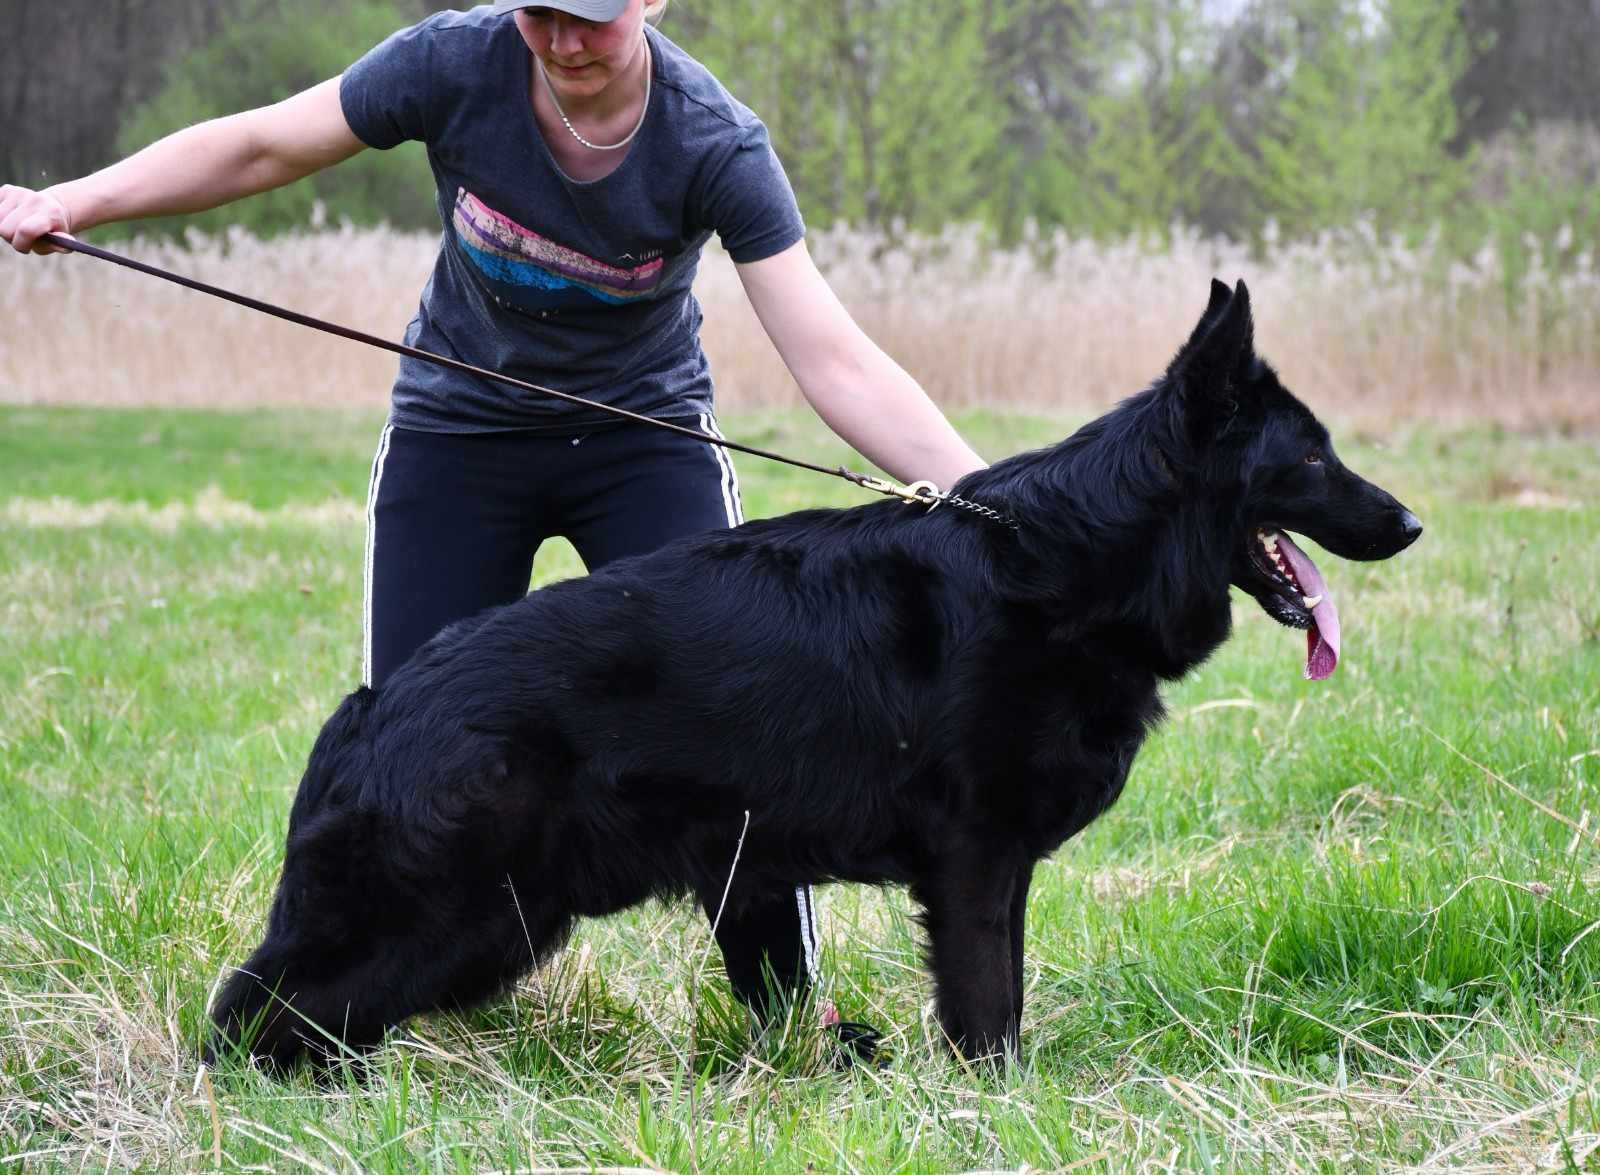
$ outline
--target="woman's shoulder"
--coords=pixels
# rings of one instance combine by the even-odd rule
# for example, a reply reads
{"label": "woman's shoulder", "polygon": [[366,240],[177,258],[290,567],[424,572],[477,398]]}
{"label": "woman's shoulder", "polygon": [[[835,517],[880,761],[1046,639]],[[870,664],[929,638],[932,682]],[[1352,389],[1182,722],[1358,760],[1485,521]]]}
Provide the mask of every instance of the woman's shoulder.
{"label": "woman's shoulder", "polygon": [[400,30],[388,39],[384,44],[421,62],[425,60],[432,71],[457,69],[469,73],[480,72],[493,57],[489,49],[508,35],[518,36],[512,20],[495,15],[490,4],[467,9],[435,12],[416,23]]}
{"label": "woman's shoulder", "polygon": [[466,102],[483,101],[487,95],[499,93],[516,79],[515,69],[522,40],[511,17],[495,14],[492,6],[486,4],[471,8],[436,12],[397,34],[390,42],[401,42],[401,59],[413,67],[412,82],[423,86],[435,108],[435,118],[444,118],[440,111]]}
{"label": "woman's shoulder", "polygon": [[509,18],[496,15],[491,5],[487,4],[465,9],[447,9],[432,13],[412,27],[411,32],[434,41],[436,47],[450,47],[469,52],[485,43],[510,33],[515,34],[514,24]]}
{"label": "woman's shoulder", "polygon": [[647,25],[651,48],[656,60],[655,81],[674,96],[687,115],[742,132],[761,125],[759,117],[730,93],[710,70],[658,29]]}

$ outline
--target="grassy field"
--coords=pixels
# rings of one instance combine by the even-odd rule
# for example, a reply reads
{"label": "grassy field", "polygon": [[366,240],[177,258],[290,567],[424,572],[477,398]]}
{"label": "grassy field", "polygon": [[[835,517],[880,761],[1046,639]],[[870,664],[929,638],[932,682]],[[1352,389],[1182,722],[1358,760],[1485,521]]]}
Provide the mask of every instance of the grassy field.
{"label": "grassy field", "polygon": [[[1592,441],[1423,428],[1343,446],[1346,460],[1405,499],[1429,527],[1420,545],[1388,565],[1322,560],[1345,619],[1343,664],[1328,683],[1301,680],[1302,641],[1240,598],[1235,640],[1169,697],[1174,717],[1148,744],[1120,805],[1040,868],[1029,906],[1023,1067],[996,1078],[965,1071],[939,1048],[905,895],[832,886],[822,897],[830,991],[844,1015],[888,1027],[896,1059],[885,1072],[833,1072],[809,1017],[748,1046],[697,913],[655,906],[584,926],[561,958],[497,1007],[412,1023],[382,1052],[366,1085],[274,1084],[248,1072],[201,1074],[195,1057],[208,993],[255,942],[275,880],[289,803],[314,732],[359,673],[363,496],[379,415],[304,409],[238,413],[14,407],[0,409],[0,1156],[26,1168],[516,1169],[603,1166],[707,1171],[1044,1169],[1049,1170],[1593,1170],[1600,1148],[1600,601],[1600,454]],[[740,458],[748,514],[861,500],[849,486]],[[748,412],[723,420],[729,436],[831,461],[846,457],[808,417]],[[1056,438],[1066,425],[1021,417],[968,416],[960,423],[990,457]],[[542,552],[540,581],[577,572],[570,548]]]}

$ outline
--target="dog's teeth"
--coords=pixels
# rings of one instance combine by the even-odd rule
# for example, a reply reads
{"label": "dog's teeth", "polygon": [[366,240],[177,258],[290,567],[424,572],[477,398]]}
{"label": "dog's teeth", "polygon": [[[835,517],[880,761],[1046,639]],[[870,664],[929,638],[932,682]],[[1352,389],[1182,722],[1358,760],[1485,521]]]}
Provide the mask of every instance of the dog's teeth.
{"label": "dog's teeth", "polygon": [[1321,595],[1304,597],[1304,605],[1308,610],[1313,609],[1325,598]]}

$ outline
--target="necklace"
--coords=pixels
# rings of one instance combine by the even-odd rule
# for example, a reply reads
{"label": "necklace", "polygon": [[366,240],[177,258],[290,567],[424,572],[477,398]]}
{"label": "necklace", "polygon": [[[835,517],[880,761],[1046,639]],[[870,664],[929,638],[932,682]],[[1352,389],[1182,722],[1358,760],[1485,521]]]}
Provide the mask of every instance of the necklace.
{"label": "necklace", "polygon": [[648,111],[651,91],[651,76],[653,72],[653,63],[650,57],[648,42],[645,42],[646,62],[646,84],[643,103],[638,120],[628,134],[616,143],[605,145],[595,143],[585,138],[577,131],[561,106],[541,60],[535,58],[545,90],[556,112],[573,138],[586,148],[599,151],[613,151],[627,146],[638,133],[644,122]]}

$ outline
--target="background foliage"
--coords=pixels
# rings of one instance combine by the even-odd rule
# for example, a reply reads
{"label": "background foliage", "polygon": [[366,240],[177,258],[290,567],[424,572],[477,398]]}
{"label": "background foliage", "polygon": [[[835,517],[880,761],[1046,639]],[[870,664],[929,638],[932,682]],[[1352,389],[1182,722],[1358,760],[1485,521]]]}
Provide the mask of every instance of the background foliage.
{"label": "background foliage", "polygon": [[[181,126],[274,102],[338,74],[365,51],[408,22],[410,15],[389,0],[361,0],[336,7],[337,19],[329,20],[327,0],[243,0],[235,17],[213,37],[171,63],[160,90],[125,116],[116,140],[116,154],[128,154]],[[213,232],[237,223],[263,236],[308,223],[318,200],[341,215],[365,222],[384,220],[406,227],[425,227],[435,216],[424,146],[410,142],[391,152],[365,151],[343,165],[241,203],[197,215],[154,222],[147,228],[166,234],[189,226]]]}
{"label": "background foliage", "polygon": [[[1461,258],[1490,242],[1514,268],[1528,251],[1577,258],[1600,239],[1593,189],[1600,158],[1600,93],[1587,81],[1600,72],[1600,0],[977,0],[820,0],[800,7],[766,0],[677,0],[662,26],[767,120],[811,225],[870,227],[890,239],[976,222],[1007,244],[1054,229],[1106,239],[1134,236],[1165,242],[1176,225],[1249,243],[1307,239],[1360,222],[1413,239],[1439,230]],[[384,36],[441,5],[415,0],[110,0],[13,0],[15,34],[0,46],[0,115],[11,132],[0,145],[0,179],[37,185],[93,169],[183,124],[279,98],[341,70]],[[264,235],[305,224],[319,198],[336,219],[422,228],[436,224],[429,176],[418,147],[372,154],[310,181],[186,224],[242,223]]]}

